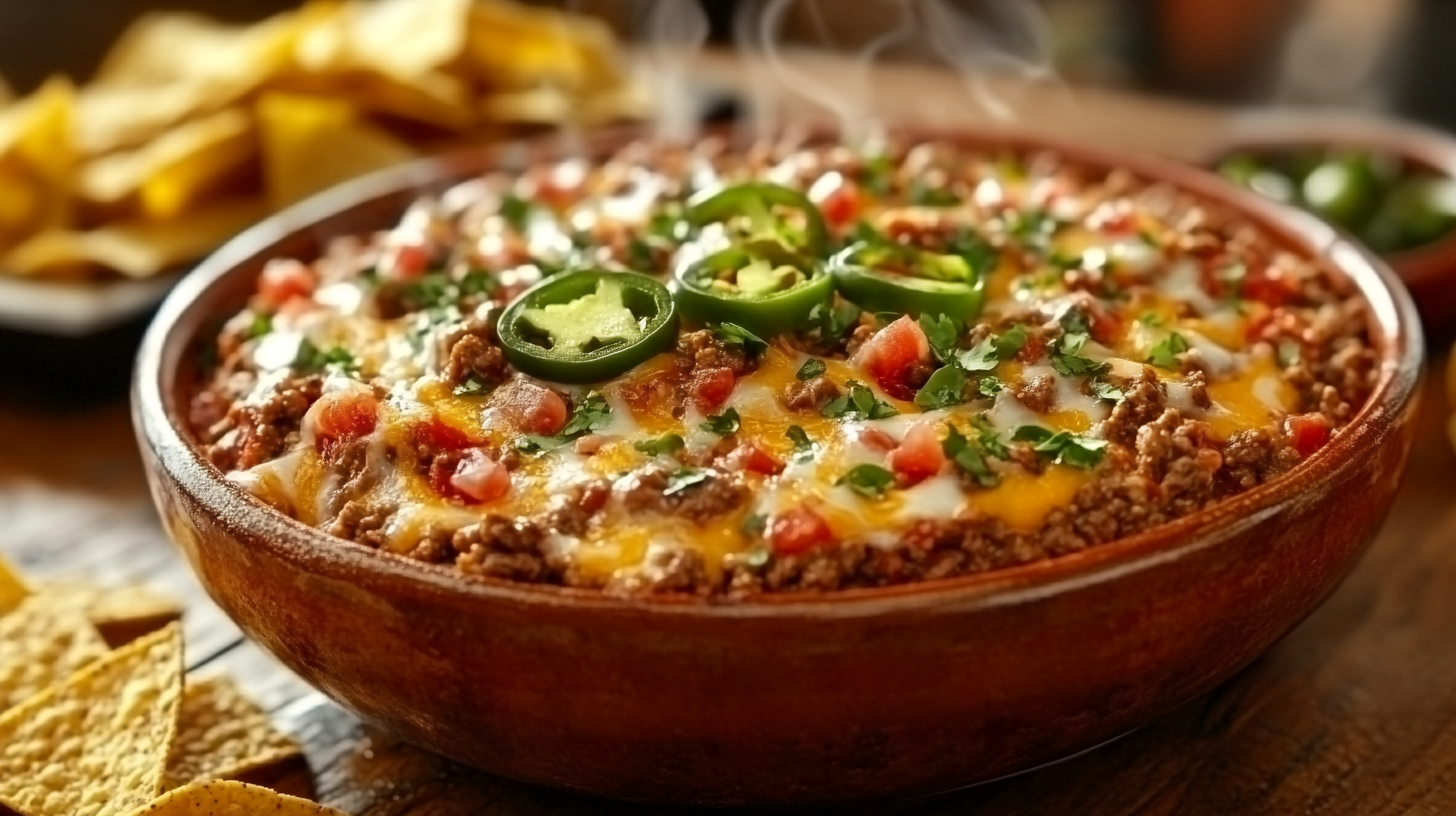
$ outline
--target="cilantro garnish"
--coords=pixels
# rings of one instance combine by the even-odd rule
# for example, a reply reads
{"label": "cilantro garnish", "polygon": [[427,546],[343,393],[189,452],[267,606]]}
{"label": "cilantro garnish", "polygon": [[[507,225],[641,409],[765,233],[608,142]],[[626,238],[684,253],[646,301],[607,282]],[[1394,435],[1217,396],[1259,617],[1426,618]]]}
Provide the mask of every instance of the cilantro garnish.
{"label": "cilantro garnish", "polygon": [[331,371],[345,373],[357,371],[360,365],[355,357],[346,349],[341,346],[335,346],[323,351],[305,337],[299,344],[292,366],[300,371],[307,372],[318,372]]}
{"label": "cilantro garnish", "polygon": [[496,289],[496,279],[490,272],[479,269],[471,269],[464,274],[458,285],[460,294],[465,295],[488,295]]}
{"label": "cilantro garnish", "polygon": [[942,449],[947,458],[954,462],[962,470],[971,476],[983,487],[989,488],[994,487],[999,483],[999,478],[990,468],[986,461],[985,455],[978,445],[965,437],[953,425],[946,423],[950,433],[942,443]]}
{"label": "cilantro garnish", "polygon": [[827,367],[824,361],[818,358],[811,358],[805,361],[796,374],[797,379],[801,381],[809,381],[826,373]]}
{"label": "cilantro garnish", "polygon": [[555,436],[524,435],[517,441],[517,447],[524,452],[546,452],[553,451],[578,438],[587,434],[607,427],[611,422],[611,407],[600,393],[591,390],[576,405],[569,420]]}
{"label": "cilantro garnish", "polygon": [[999,459],[1006,460],[1010,458],[1010,453],[1007,447],[1000,440],[997,430],[983,416],[979,415],[972,418],[971,422],[977,433],[977,441],[986,452]]}
{"label": "cilantro garnish", "polygon": [[1158,367],[1168,369],[1177,369],[1180,363],[1176,356],[1187,351],[1191,348],[1183,336],[1175,332],[1169,334],[1165,339],[1154,346],[1146,361]]}
{"label": "cilantro garnish", "polygon": [[1018,428],[1013,436],[1013,441],[1032,442],[1034,451],[1051,459],[1055,462],[1062,463],[1085,469],[1095,467],[1101,460],[1108,444],[1106,440],[1075,435],[1065,431],[1053,432],[1040,426],[1026,425]]}
{"label": "cilantro garnish", "polygon": [[938,187],[929,185],[922,179],[917,178],[912,183],[907,193],[909,202],[914,205],[936,207],[948,207],[957,205],[962,201],[961,197],[945,187]]}
{"label": "cilantro garnish", "polygon": [[883,197],[889,195],[891,188],[891,181],[895,169],[892,160],[884,154],[866,158],[861,168],[860,183],[868,191],[876,196]]}
{"label": "cilantro garnish", "polygon": [[847,486],[864,497],[879,500],[895,483],[894,475],[888,469],[872,464],[861,464],[851,469],[836,481],[836,485]]}
{"label": "cilantro garnish", "polygon": [[871,390],[861,382],[851,380],[848,384],[848,392],[826,404],[821,411],[822,415],[829,418],[840,418],[873,420],[894,416],[899,413],[892,405],[876,398]]}
{"label": "cilantro garnish", "polygon": [[993,371],[1000,362],[1013,358],[1026,344],[1028,337],[1025,327],[1016,326],[999,336],[992,335],[981,341],[969,350],[956,354],[956,363],[967,372]]}
{"label": "cilantro garnish", "polygon": [[515,231],[520,232],[525,231],[532,208],[532,204],[527,200],[513,194],[509,194],[502,197],[499,212],[502,217]]}
{"label": "cilantro garnish", "polygon": [[1141,313],[1137,318],[1137,322],[1149,327],[1154,328],[1162,327],[1165,323],[1163,316],[1156,311],[1148,310]]}
{"label": "cilantro garnish", "polygon": [[723,436],[731,435],[737,432],[741,425],[741,419],[736,409],[730,407],[721,414],[710,416],[699,427],[703,430]]}
{"label": "cilantro garnish", "polygon": [[1125,393],[1122,388],[1100,377],[1093,379],[1090,383],[1092,394],[1100,399],[1115,402],[1125,399]]}
{"label": "cilantro garnish", "polygon": [[996,377],[987,375],[980,378],[975,390],[984,397],[993,397],[1006,387],[1003,381]]}
{"label": "cilantro garnish", "polygon": [[711,473],[707,470],[691,468],[685,468],[676,471],[669,476],[667,485],[663,491],[663,495],[672,495],[680,492],[688,488],[706,481],[711,478]]}
{"label": "cilantro garnish", "polygon": [[849,302],[844,301],[832,307],[817,303],[810,312],[809,317],[814,326],[818,327],[821,337],[828,339],[841,337],[858,322],[861,312],[860,308]]}
{"label": "cilantro garnish", "polygon": [[956,322],[949,317],[943,314],[932,317],[927,314],[922,314],[917,322],[928,340],[936,358],[941,361],[946,361],[950,360],[956,349],[959,337],[959,332]]}
{"label": "cilantro garnish", "polygon": [[473,374],[462,383],[458,385],[453,389],[453,393],[458,396],[467,396],[478,395],[486,393],[490,390],[490,386],[480,380],[477,376]]}
{"label": "cilantro garnish", "polygon": [[729,322],[724,322],[712,328],[712,335],[729,347],[740,348],[751,354],[760,353],[767,349],[768,343],[742,326]]}
{"label": "cilantro garnish", "polygon": [[955,366],[949,365],[936,370],[930,377],[914,398],[915,404],[926,410],[934,410],[960,404],[966,401],[966,388],[968,381],[966,373]]}
{"label": "cilantro garnish", "polygon": [[1066,333],[1058,341],[1051,354],[1051,362],[1053,369],[1064,376],[1087,375],[1099,375],[1105,373],[1111,367],[1104,363],[1099,363],[1082,355],[1082,350],[1088,338],[1085,333]]}
{"label": "cilantro garnish", "polygon": [[790,425],[786,431],[786,436],[794,444],[794,461],[800,463],[812,460],[817,452],[817,446],[808,436],[804,429],[797,425]]}
{"label": "cilantro garnish", "polygon": [[672,455],[683,449],[685,444],[683,438],[675,433],[668,433],[656,439],[641,440],[634,443],[635,449],[650,456]]}
{"label": "cilantro garnish", "polygon": [[245,339],[252,340],[267,335],[273,330],[273,319],[270,314],[263,312],[256,312],[245,333]]}

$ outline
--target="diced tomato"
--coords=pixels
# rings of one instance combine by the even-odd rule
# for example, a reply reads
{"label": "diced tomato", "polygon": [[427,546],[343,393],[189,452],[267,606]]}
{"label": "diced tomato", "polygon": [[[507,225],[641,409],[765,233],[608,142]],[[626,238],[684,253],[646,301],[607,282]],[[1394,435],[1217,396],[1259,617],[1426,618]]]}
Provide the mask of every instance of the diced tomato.
{"label": "diced tomato", "polygon": [[317,278],[308,266],[299,261],[284,259],[276,259],[267,263],[260,276],[257,286],[258,299],[263,307],[271,311],[277,311],[296,298],[310,298],[317,287]]}
{"label": "diced tomato", "polygon": [[436,416],[428,420],[415,425],[413,433],[416,446],[437,451],[461,449],[479,444],[483,440],[471,438],[466,432],[446,423]]}
{"label": "diced tomato", "polygon": [[939,473],[946,461],[940,440],[933,424],[928,422],[920,422],[911,427],[899,445],[887,455],[887,464],[903,484],[916,484]]}
{"label": "diced tomato", "polygon": [[449,484],[462,498],[476,502],[486,502],[505,496],[511,490],[511,479],[507,468],[494,460],[481,448],[472,448],[458,464],[454,473],[449,480]]}
{"label": "diced tomato", "polygon": [[311,406],[305,419],[305,426],[311,422],[315,433],[315,448],[327,456],[339,446],[369,434],[373,431],[377,423],[378,400],[371,391],[360,389],[351,389],[325,393]]}
{"label": "diced tomato", "polygon": [[751,442],[741,444],[723,458],[724,464],[731,470],[758,473],[766,475],[776,475],[783,471],[784,465],[770,454]]}
{"label": "diced tomato", "polygon": [[379,261],[378,273],[383,277],[399,281],[410,281],[418,278],[425,273],[430,262],[430,251],[423,239],[390,238]]}
{"label": "diced tomato", "polygon": [[885,392],[901,399],[910,399],[914,397],[915,385],[910,382],[910,375],[915,368],[928,364],[931,358],[929,342],[917,322],[908,316],[903,316],[886,326],[864,343],[855,357],[855,363],[872,376]]}
{"label": "diced tomato", "polygon": [[1046,351],[1046,342],[1038,336],[1030,336],[1016,356],[1017,361],[1027,364],[1033,364],[1041,360]]}
{"label": "diced tomato", "polygon": [[796,507],[774,517],[770,522],[768,528],[768,539],[775,550],[780,553],[790,555],[806,552],[816,546],[833,540],[833,534],[825,520],[816,512],[809,507]]}
{"label": "diced tomato", "polygon": [[525,381],[515,380],[496,391],[494,402],[518,429],[526,433],[541,435],[555,434],[565,425],[569,413],[565,400],[553,390]]}
{"label": "diced tomato", "polygon": [[1286,430],[1290,437],[1293,445],[1302,457],[1308,457],[1326,445],[1330,441],[1332,428],[1329,421],[1323,414],[1311,413],[1289,417],[1285,422]]}
{"label": "diced tomato", "polygon": [[1273,307],[1282,306],[1298,295],[1298,283],[1271,266],[1261,266],[1248,269],[1241,285],[1240,293],[1243,299],[1257,301]]}
{"label": "diced tomato", "polygon": [[836,172],[824,176],[810,188],[810,197],[818,206],[825,219],[832,228],[840,228],[850,225],[857,220],[863,208],[863,197],[859,188],[853,181]]}
{"label": "diced tomato", "polygon": [[702,368],[695,371],[690,384],[690,389],[694,402],[700,409],[707,410],[716,409],[726,401],[734,389],[736,381],[732,371],[726,368]]}

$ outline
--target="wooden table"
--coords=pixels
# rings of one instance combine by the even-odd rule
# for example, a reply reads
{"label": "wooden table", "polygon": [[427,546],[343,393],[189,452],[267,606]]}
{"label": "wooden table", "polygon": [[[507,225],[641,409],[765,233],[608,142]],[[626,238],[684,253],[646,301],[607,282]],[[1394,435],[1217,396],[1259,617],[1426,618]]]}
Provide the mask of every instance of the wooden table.
{"label": "wooden table", "polygon": [[[1225,686],[1109,747],[1043,770],[955,794],[853,810],[860,813],[992,814],[1310,814],[1359,816],[1456,813],[1456,548],[1456,460],[1443,432],[1448,407],[1437,374],[1427,381],[1420,437],[1403,491],[1382,534],[1340,590],[1291,635]],[[229,671],[305,745],[320,800],[358,816],[431,816],[637,813],[642,809],[545,791],[472,772],[372,731],[310,689],[248,642],[205,596],[159,527],[146,489],[123,400],[62,413],[13,400],[0,404],[0,551],[37,577],[80,576],[111,583],[140,582],[185,598],[189,666]],[[1191,157],[1204,151],[1228,114],[1134,97],[1085,93],[1073,107],[1057,89],[1039,89],[1022,99],[1039,127]],[[944,104],[959,87],[955,79],[901,68],[877,72],[872,80],[887,116],[953,123],[985,115]],[[744,80],[728,60],[711,57],[697,64],[700,74],[732,87]]]}

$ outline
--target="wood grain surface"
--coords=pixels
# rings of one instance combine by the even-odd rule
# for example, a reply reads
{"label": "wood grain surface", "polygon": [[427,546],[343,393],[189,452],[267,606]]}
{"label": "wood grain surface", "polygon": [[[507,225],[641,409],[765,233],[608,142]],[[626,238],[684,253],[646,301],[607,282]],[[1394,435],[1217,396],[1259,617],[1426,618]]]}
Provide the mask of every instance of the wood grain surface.
{"label": "wood grain surface", "polygon": [[[1427,380],[1418,441],[1404,487],[1383,531],[1343,586],[1290,636],[1224,687],[1111,745],[1049,768],[957,793],[922,800],[864,805],[835,812],[997,816],[1020,814],[1142,815],[1305,814],[1364,816],[1456,813],[1456,459],[1443,431],[1448,408],[1437,373]],[[185,599],[188,666],[227,670],[306,746],[317,798],[357,816],[435,816],[641,813],[645,809],[545,791],[472,772],[372,731],[307,687],[242,637],[200,589],[158,524],[146,489],[124,399],[66,411],[38,407],[8,387],[0,404],[0,552],[37,578],[80,577],[111,584],[142,583]],[[1195,156],[1208,145],[1215,113],[1136,98],[1096,95],[1083,99],[1078,113],[1052,108],[1039,124],[1054,130],[1080,120],[1093,139]],[[907,102],[885,114],[924,120],[924,100],[955,81],[886,71],[876,77]],[[745,78],[724,60],[706,60],[702,75],[729,87]]]}

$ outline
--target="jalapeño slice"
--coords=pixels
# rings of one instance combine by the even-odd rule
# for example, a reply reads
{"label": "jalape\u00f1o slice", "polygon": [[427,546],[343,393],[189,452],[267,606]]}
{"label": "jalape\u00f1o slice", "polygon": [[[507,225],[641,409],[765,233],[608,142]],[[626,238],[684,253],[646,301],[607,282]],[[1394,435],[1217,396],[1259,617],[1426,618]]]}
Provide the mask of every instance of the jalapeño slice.
{"label": "jalape\u00f1o slice", "polygon": [[595,383],[615,377],[674,345],[679,317],[671,295],[664,285],[640,273],[582,270],[551,277],[521,294],[502,313],[497,330],[506,359],[520,371],[545,380],[568,383]]}
{"label": "jalape\u00f1o slice", "polygon": [[679,268],[675,276],[677,302],[685,319],[699,323],[735,323],[762,337],[769,337],[807,327],[814,307],[829,302],[834,290],[833,281],[820,264],[793,257],[759,258],[742,248],[728,248]]}
{"label": "jalape\u00f1o slice", "polygon": [[[828,232],[821,212],[807,196],[796,190],[768,182],[748,182],[705,191],[693,197],[688,203],[687,218],[697,226],[726,221],[737,216],[748,219],[748,244],[786,243],[794,249],[812,257],[823,257],[828,245]],[[801,212],[804,222],[801,235],[774,212],[775,206]]]}
{"label": "jalape\u00f1o slice", "polygon": [[838,289],[845,298],[869,311],[903,313],[917,319],[923,314],[948,316],[966,325],[979,315],[984,302],[984,277],[970,258],[959,254],[941,254],[898,244],[861,242],[848,247],[830,259],[829,269]]}

